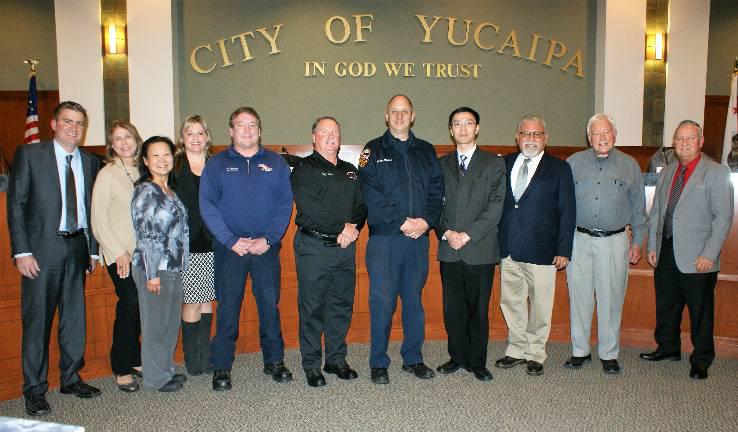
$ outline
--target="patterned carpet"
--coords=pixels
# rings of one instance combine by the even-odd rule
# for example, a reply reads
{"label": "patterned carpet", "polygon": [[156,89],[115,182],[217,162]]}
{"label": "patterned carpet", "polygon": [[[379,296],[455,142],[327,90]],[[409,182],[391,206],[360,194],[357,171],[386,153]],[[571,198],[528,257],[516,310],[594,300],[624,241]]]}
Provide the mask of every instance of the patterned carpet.
{"label": "patterned carpet", "polygon": [[[624,373],[615,376],[605,375],[597,359],[576,372],[562,367],[569,354],[570,345],[550,343],[543,377],[526,376],[524,365],[505,371],[491,367],[495,380],[485,383],[477,381],[472,374],[462,371],[423,382],[400,369],[399,343],[390,345],[390,354],[394,362],[390,368],[390,385],[378,386],[369,382],[368,345],[349,346],[349,362],[360,374],[359,380],[344,382],[331,375],[326,376],[328,386],[318,389],[308,387],[299,364],[299,351],[288,351],[286,361],[296,377],[292,383],[278,384],[262,373],[260,353],[239,355],[234,366],[234,390],[222,393],[211,391],[209,376],[190,377],[183,390],[170,395],[148,390],[128,395],[116,389],[112,377],[92,381],[104,391],[99,399],[83,400],[54,391],[48,395],[53,411],[44,421],[85,426],[87,431],[393,431],[639,431],[643,430],[712,431],[738,431],[738,359],[717,359],[710,369],[710,378],[704,381],[689,379],[686,356],[681,362],[648,363],[638,359],[638,349],[624,349],[619,359]],[[447,360],[445,341],[426,343],[424,350],[426,364],[434,368]],[[22,398],[0,403],[0,416],[25,417]],[[504,343],[490,343],[489,366],[503,353]]]}

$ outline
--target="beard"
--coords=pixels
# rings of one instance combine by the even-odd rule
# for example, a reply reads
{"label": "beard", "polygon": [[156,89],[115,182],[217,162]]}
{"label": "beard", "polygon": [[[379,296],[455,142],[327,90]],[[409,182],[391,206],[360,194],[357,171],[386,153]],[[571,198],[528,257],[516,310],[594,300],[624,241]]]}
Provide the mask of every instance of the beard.
{"label": "beard", "polygon": [[543,150],[543,146],[541,143],[534,141],[523,141],[520,145],[521,151],[525,157],[532,158],[538,156]]}

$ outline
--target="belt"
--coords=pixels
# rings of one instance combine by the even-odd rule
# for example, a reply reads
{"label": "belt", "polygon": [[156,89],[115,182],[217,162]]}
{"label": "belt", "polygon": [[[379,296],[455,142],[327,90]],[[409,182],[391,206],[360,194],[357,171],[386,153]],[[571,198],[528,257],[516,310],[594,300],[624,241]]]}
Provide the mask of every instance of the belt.
{"label": "belt", "polygon": [[624,232],[626,227],[621,228],[617,230],[610,231],[606,231],[595,229],[589,229],[577,226],[576,229],[579,232],[587,234],[594,237],[607,237]]}
{"label": "belt", "polygon": [[299,227],[298,231],[304,234],[317,239],[326,241],[325,245],[333,247],[338,245],[337,240],[338,235],[334,234],[327,234],[317,231],[313,230],[303,227]]}
{"label": "belt", "polygon": [[77,230],[72,232],[66,231],[58,231],[57,230],[56,235],[64,239],[70,239],[78,237],[85,234],[85,230],[83,229],[79,229]]}

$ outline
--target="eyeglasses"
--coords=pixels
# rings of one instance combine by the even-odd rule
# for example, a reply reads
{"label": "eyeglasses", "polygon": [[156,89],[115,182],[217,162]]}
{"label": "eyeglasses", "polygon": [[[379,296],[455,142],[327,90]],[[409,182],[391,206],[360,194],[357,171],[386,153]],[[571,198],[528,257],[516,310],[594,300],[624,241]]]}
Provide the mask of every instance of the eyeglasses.
{"label": "eyeglasses", "polygon": [[678,136],[674,138],[674,142],[677,143],[685,143],[683,142],[693,143],[698,141],[698,136],[692,135],[690,136]]}
{"label": "eyeglasses", "polygon": [[538,131],[521,131],[517,134],[521,137],[525,139],[535,138],[536,139],[540,139],[544,137],[545,133],[546,132]]}
{"label": "eyeglasses", "polygon": [[466,121],[455,121],[451,123],[451,126],[456,128],[460,127],[475,126],[477,123],[474,121],[468,120],[464,120]]}

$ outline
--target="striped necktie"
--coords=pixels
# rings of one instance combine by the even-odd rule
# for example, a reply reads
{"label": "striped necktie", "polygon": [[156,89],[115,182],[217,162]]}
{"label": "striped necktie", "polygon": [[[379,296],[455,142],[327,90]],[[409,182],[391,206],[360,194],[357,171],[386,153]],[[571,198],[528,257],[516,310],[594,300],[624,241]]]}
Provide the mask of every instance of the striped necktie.
{"label": "striped necktie", "polygon": [[66,211],[65,221],[66,229],[71,232],[77,231],[78,226],[77,204],[76,185],[75,178],[71,163],[73,155],[66,155],[65,191]]}
{"label": "striped necktie", "polygon": [[663,234],[665,238],[670,239],[673,235],[673,213],[678,202],[684,186],[685,178],[687,167],[686,166],[681,166],[679,174],[674,182],[673,187],[669,196],[664,218]]}

